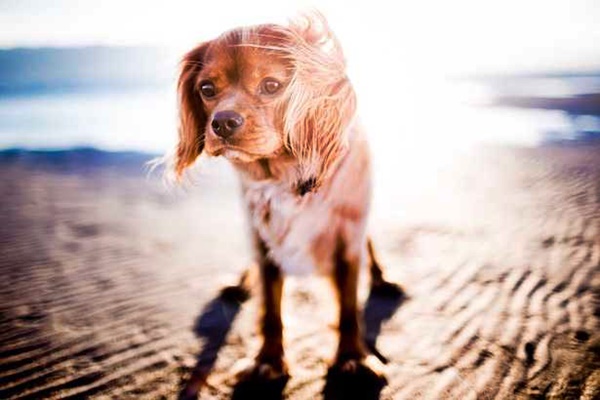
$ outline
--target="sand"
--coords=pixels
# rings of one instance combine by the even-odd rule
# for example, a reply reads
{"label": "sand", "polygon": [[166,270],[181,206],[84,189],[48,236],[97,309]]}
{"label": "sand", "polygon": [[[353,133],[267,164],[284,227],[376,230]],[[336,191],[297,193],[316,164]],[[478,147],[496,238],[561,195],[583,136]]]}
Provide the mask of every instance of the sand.
{"label": "sand", "polygon": [[[141,165],[148,157],[134,154],[106,154],[88,150],[49,155],[42,153],[2,153],[0,161],[0,399],[51,398],[146,399],[177,398],[179,394],[206,399],[251,398],[237,383],[236,374],[257,349],[256,297],[244,303],[229,302],[218,296],[222,286],[234,282],[251,258],[235,182],[219,168],[210,168],[187,190],[166,190],[157,177],[147,177]],[[592,144],[532,149],[484,148],[458,158],[437,174],[437,182],[418,194],[396,200],[406,216],[401,221],[374,218],[372,231],[390,278],[402,283],[409,297],[395,300],[370,296],[363,278],[360,292],[365,305],[366,336],[386,363],[388,383],[384,388],[347,382],[356,397],[387,399],[599,399],[600,393],[600,147]],[[317,277],[288,279],[284,301],[286,349],[292,377],[284,388],[283,397],[291,399],[323,398],[327,370],[335,345],[335,318],[328,284]],[[352,398],[343,389],[328,385],[324,398]]]}

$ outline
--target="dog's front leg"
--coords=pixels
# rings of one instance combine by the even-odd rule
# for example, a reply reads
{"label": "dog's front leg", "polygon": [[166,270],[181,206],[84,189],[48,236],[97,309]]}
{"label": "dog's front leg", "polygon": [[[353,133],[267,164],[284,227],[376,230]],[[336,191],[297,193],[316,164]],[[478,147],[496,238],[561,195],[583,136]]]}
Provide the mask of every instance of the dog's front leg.
{"label": "dog's front leg", "polygon": [[339,239],[334,255],[334,264],[333,281],[339,307],[339,342],[335,360],[332,370],[337,372],[354,374],[366,371],[370,371],[379,376],[383,376],[382,367],[373,357],[368,357],[369,353],[364,344],[358,309],[357,298],[358,281],[360,262],[360,256],[347,253],[345,243]]}
{"label": "dog's front leg", "polygon": [[354,261],[351,255],[346,254],[344,243],[340,240],[338,244],[334,255],[335,259],[333,281],[339,307],[339,341],[335,364],[342,367],[349,361],[361,361],[366,355],[366,351],[363,345],[357,305],[357,290],[359,266],[358,258]]}
{"label": "dog's front leg", "polygon": [[283,376],[287,376],[288,373],[286,364],[284,360],[283,337],[283,328],[281,314],[281,302],[283,287],[283,274],[281,269],[268,255],[268,249],[265,243],[261,239],[257,237],[257,251],[262,293],[262,304],[259,323],[263,342],[260,350],[257,356],[253,373],[262,378],[269,379],[276,379]]}

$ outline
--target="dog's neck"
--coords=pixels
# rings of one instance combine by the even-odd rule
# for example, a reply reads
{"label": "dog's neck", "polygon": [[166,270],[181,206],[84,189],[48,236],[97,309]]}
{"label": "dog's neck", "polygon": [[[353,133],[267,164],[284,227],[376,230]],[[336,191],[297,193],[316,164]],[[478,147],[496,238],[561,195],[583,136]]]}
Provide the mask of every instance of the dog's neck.
{"label": "dog's neck", "polygon": [[318,184],[316,177],[303,180],[299,179],[299,163],[292,155],[282,155],[270,158],[264,158],[248,163],[241,163],[231,161],[243,182],[252,183],[266,183],[288,187],[289,191],[301,196],[318,189],[317,185],[326,186],[328,181],[335,175],[335,171],[340,162],[346,157],[345,153],[332,167],[332,172],[325,177]]}
{"label": "dog's neck", "polygon": [[233,160],[230,161],[241,177],[242,181],[258,183],[259,182],[271,183],[289,187],[291,191],[295,191],[298,195],[303,195],[316,189],[317,185],[324,186],[335,174],[337,167],[347,155],[351,147],[355,146],[357,142],[363,142],[364,138],[359,124],[352,124],[348,129],[347,142],[348,146],[347,151],[340,155],[339,159],[331,165],[331,171],[327,176],[321,177],[321,181],[317,183],[317,177],[306,177],[301,180],[298,172],[301,168],[299,162],[293,155],[286,151],[267,158],[261,158],[251,162],[240,162]]}
{"label": "dog's neck", "polygon": [[282,183],[289,183],[291,186],[295,178],[295,172],[297,168],[297,162],[294,157],[288,154],[281,154],[274,157],[266,158],[262,158],[252,162],[246,163],[231,161],[234,167],[238,172],[243,180],[256,182],[267,181]]}

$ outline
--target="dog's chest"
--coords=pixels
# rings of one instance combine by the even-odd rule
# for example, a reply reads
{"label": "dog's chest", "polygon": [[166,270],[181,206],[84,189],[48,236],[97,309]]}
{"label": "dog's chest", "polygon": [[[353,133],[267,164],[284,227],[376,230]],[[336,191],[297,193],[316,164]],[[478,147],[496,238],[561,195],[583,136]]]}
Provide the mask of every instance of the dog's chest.
{"label": "dog's chest", "polygon": [[248,207],[251,224],[261,238],[267,245],[269,249],[269,256],[281,266],[286,273],[293,274],[303,274],[323,269],[323,265],[315,258],[314,249],[316,240],[323,236],[322,232],[327,230],[326,223],[329,211],[325,202],[318,198],[318,194],[311,194],[301,197],[282,185],[255,183],[245,187],[244,196]]}

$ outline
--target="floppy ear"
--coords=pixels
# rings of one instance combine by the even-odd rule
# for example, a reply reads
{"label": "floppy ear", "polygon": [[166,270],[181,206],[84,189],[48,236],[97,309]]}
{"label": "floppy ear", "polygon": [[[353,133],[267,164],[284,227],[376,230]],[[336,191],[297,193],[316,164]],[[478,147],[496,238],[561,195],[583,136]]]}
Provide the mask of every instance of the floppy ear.
{"label": "floppy ear", "polygon": [[203,66],[205,55],[209,42],[200,45],[185,55],[181,64],[181,70],[178,82],[179,110],[179,139],[176,151],[175,160],[175,173],[179,179],[185,169],[192,164],[201,153],[204,147],[205,131],[207,120],[207,116],[202,103],[200,95],[197,90],[197,76]]}
{"label": "floppy ear", "polygon": [[346,130],[355,114],[356,104],[355,93],[345,73],[345,60],[338,41],[329,28],[325,19],[321,14],[315,13],[303,17],[293,22],[290,27],[292,39],[287,49],[294,68],[293,76],[286,89],[286,111],[284,129],[287,145],[299,162],[297,189],[299,193],[303,194],[318,187],[331,171],[332,167],[347,150]]}

